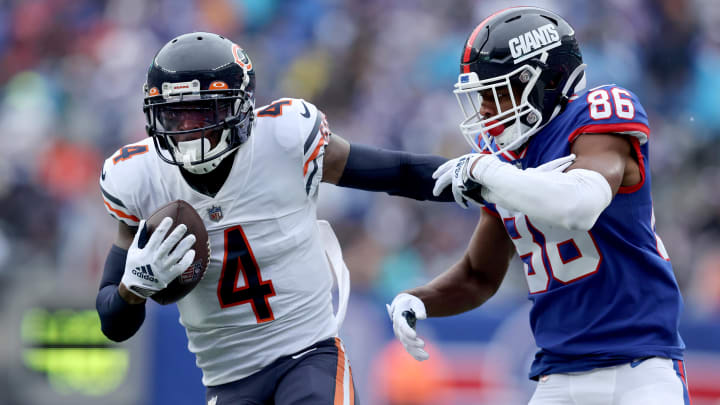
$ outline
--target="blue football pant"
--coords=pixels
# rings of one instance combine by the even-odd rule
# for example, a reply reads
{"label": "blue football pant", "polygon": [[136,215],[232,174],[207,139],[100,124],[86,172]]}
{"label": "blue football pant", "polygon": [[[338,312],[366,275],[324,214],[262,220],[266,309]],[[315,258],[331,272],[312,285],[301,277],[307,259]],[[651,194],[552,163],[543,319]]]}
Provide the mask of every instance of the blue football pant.
{"label": "blue football pant", "polygon": [[312,404],[352,405],[359,404],[355,389],[349,364],[341,342],[338,338],[332,338],[317,343],[292,355],[281,357],[266,367],[249,377],[222,385],[207,387],[206,394],[207,403],[213,405],[279,405]]}

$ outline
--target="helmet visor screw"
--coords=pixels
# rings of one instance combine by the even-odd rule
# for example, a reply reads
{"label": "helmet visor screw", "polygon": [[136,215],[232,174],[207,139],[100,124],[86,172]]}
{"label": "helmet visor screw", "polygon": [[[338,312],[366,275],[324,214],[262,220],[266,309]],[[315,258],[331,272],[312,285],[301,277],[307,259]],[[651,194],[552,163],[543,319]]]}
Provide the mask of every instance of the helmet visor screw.
{"label": "helmet visor screw", "polygon": [[530,73],[528,70],[524,70],[520,73],[519,78],[520,82],[525,83],[527,83],[530,79]]}

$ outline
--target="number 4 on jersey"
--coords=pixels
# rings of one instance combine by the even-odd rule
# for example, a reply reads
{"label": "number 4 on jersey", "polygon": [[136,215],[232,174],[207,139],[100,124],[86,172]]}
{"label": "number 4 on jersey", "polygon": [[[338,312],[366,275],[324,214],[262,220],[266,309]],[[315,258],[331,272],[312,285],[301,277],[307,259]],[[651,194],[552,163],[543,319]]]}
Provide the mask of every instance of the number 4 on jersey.
{"label": "number 4 on jersey", "polygon": [[[274,320],[274,315],[267,299],[276,294],[271,280],[264,281],[261,276],[260,270],[241,226],[237,226],[225,230],[224,236],[225,240],[225,252],[222,271],[218,284],[217,293],[221,308],[250,303],[256,316],[257,324]],[[244,277],[244,286],[237,288],[240,274]]]}
{"label": "number 4 on jersey", "polygon": [[291,105],[292,101],[290,100],[280,100],[273,103],[259,111],[258,110],[257,117],[277,117],[282,115],[283,111],[283,107],[287,105]]}
{"label": "number 4 on jersey", "polygon": [[117,164],[118,162],[127,160],[136,155],[141,154],[148,152],[148,147],[144,145],[129,145],[131,146],[126,146],[120,149],[117,155],[113,157],[113,164]]}

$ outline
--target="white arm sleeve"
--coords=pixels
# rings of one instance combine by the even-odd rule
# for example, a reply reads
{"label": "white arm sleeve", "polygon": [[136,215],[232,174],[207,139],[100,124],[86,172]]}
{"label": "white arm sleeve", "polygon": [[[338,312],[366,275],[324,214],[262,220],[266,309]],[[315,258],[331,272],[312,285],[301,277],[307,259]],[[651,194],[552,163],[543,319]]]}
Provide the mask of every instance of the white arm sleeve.
{"label": "white arm sleeve", "polygon": [[568,172],[542,171],[531,168],[523,170],[492,157],[487,157],[479,160],[472,171],[471,176],[483,185],[482,195],[485,200],[511,210],[522,212],[530,218],[548,224],[572,230],[587,230],[591,229],[604,209],[609,205],[612,199],[612,191],[608,182],[599,172],[583,169],[573,169]]}

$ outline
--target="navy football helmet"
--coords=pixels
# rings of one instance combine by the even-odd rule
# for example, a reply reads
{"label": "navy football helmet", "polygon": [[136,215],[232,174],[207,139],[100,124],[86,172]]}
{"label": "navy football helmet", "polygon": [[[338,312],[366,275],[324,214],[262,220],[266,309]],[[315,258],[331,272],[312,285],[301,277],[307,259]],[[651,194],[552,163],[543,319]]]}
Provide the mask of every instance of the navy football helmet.
{"label": "navy football helmet", "polygon": [[[481,136],[487,146],[494,141],[496,148],[490,151],[497,154],[516,150],[526,143],[528,139],[564,109],[571,95],[585,86],[584,63],[572,28],[564,19],[549,11],[534,7],[514,7],[497,12],[480,23],[471,33],[461,54],[461,72],[453,89],[465,117],[460,126],[462,133],[474,149],[478,149]],[[491,115],[481,107],[484,102],[495,107],[496,114]],[[503,97],[511,99],[511,107],[503,109],[500,102]]]}
{"label": "navy football helmet", "polygon": [[152,136],[160,158],[166,162],[180,166],[192,173],[200,174],[209,172],[218,166],[221,161],[249,138],[254,120],[254,102],[255,76],[252,63],[244,50],[230,40],[214,33],[196,32],[182,35],[171,40],[158,51],[149,68],[144,89],[145,94],[143,110],[146,116],[147,135]]}

